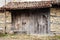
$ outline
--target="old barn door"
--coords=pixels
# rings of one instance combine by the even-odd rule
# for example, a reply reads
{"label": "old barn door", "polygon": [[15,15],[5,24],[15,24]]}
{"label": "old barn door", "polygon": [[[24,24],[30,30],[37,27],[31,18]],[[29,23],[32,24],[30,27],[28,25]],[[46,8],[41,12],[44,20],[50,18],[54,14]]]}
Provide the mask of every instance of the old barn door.
{"label": "old barn door", "polygon": [[17,31],[23,32],[29,34],[45,34],[49,32],[48,21],[48,17],[49,19],[48,14],[49,11],[45,10],[46,11],[40,10],[42,11],[38,10],[33,11],[29,10],[31,11],[22,12],[24,11],[20,12],[12,12],[13,22],[12,20],[13,24],[13,29],[15,30],[19,30]]}
{"label": "old barn door", "polygon": [[48,28],[48,15],[43,13],[39,14],[39,12],[36,17],[35,15],[35,33],[40,34],[47,34],[49,29]]}
{"label": "old barn door", "polygon": [[15,13],[17,12],[14,13],[13,11],[12,17],[13,21],[12,19],[12,25],[13,25],[12,29],[25,33],[30,34],[34,34],[34,14],[33,16],[31,12],[31,14],[28,12],[21,12]]}

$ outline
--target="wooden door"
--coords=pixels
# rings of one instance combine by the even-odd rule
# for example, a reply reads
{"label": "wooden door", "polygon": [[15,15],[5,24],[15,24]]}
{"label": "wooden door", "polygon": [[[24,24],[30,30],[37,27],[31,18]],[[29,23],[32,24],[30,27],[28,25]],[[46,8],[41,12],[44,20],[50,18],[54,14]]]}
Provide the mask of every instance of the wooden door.
{"label": "wooden door", "polygon": [[40,15],[38,15],[38,17],[36,21],[37,25],[37,27],[36,30],[37,28],[36,33],[40,34],[44,34],[48,33],[48,17],[46,15],[42,14]]}
{"label": "wooden door", "polygon": [[24,14],[20,13],[21,14],[17,13],[19,14],[16,13],[14,14],[13,15],[13,29],[15,30],[24,31],[28,34],[33,34],[34,32],[34,14],[33,16],[31,12],[31,14],[27,13],[22,13]]}
{"label": "wooden door", "polygon": [[25,12],[19,13],[21,12],[13,14],[13,30],[15,27],[15,30],[25,31],[27,34],[44,34],[48,33],[49,29],[48,31],[48,13],[47,12],[43,12],[37,11],[39,12],[35,11],[32,11],[34,12],[30,11],[30,12]]}
{"label": "wooden door", "polygon": [[47,34],[49,32],[48,21],[48,13],[47,12],[45,13],[41,12],[43,13],[39,12],[37,13],[35,13],[34,18],[34,33],[37,34]]}

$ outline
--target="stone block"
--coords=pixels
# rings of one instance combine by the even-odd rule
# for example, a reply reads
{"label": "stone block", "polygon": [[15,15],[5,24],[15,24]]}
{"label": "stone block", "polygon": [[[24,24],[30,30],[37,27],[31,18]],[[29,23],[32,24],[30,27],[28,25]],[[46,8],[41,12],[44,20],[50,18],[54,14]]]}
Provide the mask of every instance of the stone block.
{"label": "stone block", "polygon": [[5,13],[1,12],[0,11],[0,16],[5,16]]}
{"label": "stone block", "polygon": [[11,16],[11,12],[7,11],[6,14],[6,16]]}
{"label": "stone block", "polygon": [[10,12],[6,12],[6,21],[7,23],[11,23],[11,19],[12,21],[11,17],[11,13]]}
{"label": "stone block", "polygon": [[15,33],[12,31],[10,31],[9,34],[11,34],[11,35]]}
{"label": "stone block", "polygon": [[58,12],[57,11],[56,16],[60,16],[60,12]]}
{"label": "stone block", "polygon": [[0,13],[0,23],[5,23],[5,13]]}
{"label": "stone block", "polygon": [[51,17],[50,20],[50,22],[58,24],[60,24],[60,18],[58,17]]}
{"label": "stone block", "polygon": [[60,16],[60,8],[51,8],[50,11],[50,15],[59,16]]}
{"label": "stone block", "polygon": [[6,19],[6,20],[7,23],[11,23],[11,19],[12,21],[11,17],[8,16]]}
{"label": "stone block", "polygon": [[50,27],[51,29],[51,31],[60,31],[60,25],[56,24],[54,24],[52,23]]}
{"label": "stone block", "polygon": [[55,8],[51,8],[50,11],[50,15],[56,15],[56,9]]}
{"label": "stone block", "polygon": [[11,30],[11,24],[6,24],[6,31],[8,34]]}
{"label": "stone block", "polygon": [[0,24],[0,31],[3,33],[5,33],[5,24]]}

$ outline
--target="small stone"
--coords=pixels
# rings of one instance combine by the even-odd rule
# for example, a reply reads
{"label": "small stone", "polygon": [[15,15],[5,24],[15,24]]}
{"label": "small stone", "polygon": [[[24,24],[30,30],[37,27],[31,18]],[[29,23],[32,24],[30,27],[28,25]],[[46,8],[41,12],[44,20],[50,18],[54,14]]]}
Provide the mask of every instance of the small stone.
{"label": "small stone", "polygon": [[14,32],[12,31],[10,31],[9,34],[14,34]]}

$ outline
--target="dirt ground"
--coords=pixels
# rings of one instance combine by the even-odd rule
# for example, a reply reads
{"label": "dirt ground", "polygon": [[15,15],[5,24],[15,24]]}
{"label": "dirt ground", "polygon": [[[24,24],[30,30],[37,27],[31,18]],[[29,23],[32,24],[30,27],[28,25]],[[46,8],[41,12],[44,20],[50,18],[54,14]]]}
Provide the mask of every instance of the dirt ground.
{"label": "dirt ground", "polygon": [[0,40],[39,40],[41,39],[35,36],[25,35],[7,35],[9,36],[0,37]]}
{"label": "dirt ground", "polygon": [[29,35],[7,35],[9,36],[0,37],[0,40],[60,40],[60,39],[56,39],[56,37],[52,37],[46,36],[42,37],[44,36],[40,37],[42,36],[37,36],[33,35],[35,36]]}

